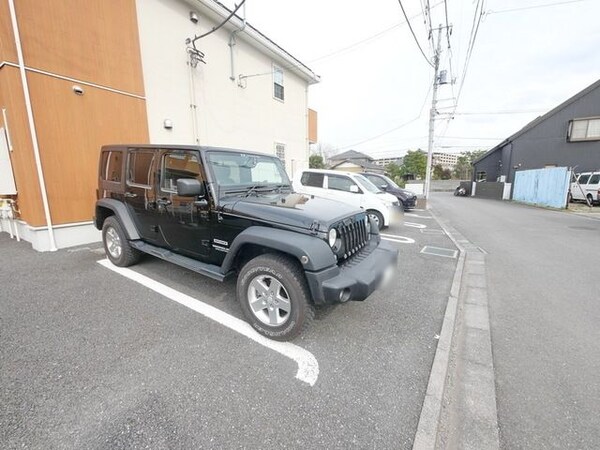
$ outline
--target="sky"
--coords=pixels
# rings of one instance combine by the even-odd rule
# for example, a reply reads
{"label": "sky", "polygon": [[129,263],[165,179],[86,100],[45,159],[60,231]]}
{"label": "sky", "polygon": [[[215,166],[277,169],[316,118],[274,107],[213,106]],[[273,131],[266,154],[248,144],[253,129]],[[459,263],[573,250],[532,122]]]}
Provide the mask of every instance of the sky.
{"label": "sky", "polygon": [[[429,1],[433,28],[446,23],[444,0],[401,0],[425,56],[421,53],[406,23],[398,0],[285,0],[246,0],[246,19],[254,26],[320,75],[321,82],[309,88],[309,107],[318,112],[319,143],[337,152],[354,149],[378,158],[402,156],[408,150],[427,149],[433,68],[427,63],[433,59],[433,46],[437,44],[437,32],[429,39],[422,6]],[[456,81],[439,87],[435,130],[434,151],[457,153],[468,150],[489,149],[536,118],[591,84],[600,78],[600,0],[447,0],[448,22],[452,28],[449,49],[445,29],[442,33],[440,69],[451,72]],[[477,3],[483,1],[483,14],[466,71],[465,64]],[[233,9],[234,1],[222,1]],[[462,83],[461,94],[455,104]]]}

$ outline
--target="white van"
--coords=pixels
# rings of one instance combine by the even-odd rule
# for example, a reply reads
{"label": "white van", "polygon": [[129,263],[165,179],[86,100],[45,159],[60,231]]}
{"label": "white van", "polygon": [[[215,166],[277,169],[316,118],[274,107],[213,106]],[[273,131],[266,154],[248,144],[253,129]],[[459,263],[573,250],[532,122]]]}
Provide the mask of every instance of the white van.
{"label": "white van", "polygon": [[382,191],[361,174],[331,170],[306,169],[294,175],[293,186],[295,191],[301,193],[332,199],[366,210],[371,218],[377,223],[380,229],[391,224],[392,216],[398,208],[399,203],[396,197]]}
{"label": "white van", "polygon": [[600,202],[600,172],[585,172],[576,175],[576,181],[571,184],[569,196],[569,201],[574,200],[586,200],[591,204],[598,202]]}

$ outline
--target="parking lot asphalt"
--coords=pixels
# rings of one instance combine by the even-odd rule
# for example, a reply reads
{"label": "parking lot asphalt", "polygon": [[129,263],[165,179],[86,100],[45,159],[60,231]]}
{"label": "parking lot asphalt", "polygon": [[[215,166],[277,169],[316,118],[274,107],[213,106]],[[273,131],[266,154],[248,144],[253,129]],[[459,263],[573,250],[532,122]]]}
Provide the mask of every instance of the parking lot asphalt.
{"label": "parking lot asphalt", "polygon": [[[414,438],[457,259],[421,253],[426,245],[452,250],[456,249],[425,210],[405,215],[403,222],[384,230],[385,236],[400,251],[397,274],[389,285],[363,302],[352,302],[319,312],[313,326],[292,343],[312,354],[318,363],[318,377],[313,386],[296,379],[296,362],[96,262],[105,258],[99,244],[51,253],[37,253],[26,243],[12,240],[0,233],[0,248],[9,258],[0,273],[0,440],[5,448],[130,448],[135,447],[174,448],[410,448]],[[174,265],[149,257],[130,269],[239,319],[243,316],[235,298],[235,281],[221,284]]]}

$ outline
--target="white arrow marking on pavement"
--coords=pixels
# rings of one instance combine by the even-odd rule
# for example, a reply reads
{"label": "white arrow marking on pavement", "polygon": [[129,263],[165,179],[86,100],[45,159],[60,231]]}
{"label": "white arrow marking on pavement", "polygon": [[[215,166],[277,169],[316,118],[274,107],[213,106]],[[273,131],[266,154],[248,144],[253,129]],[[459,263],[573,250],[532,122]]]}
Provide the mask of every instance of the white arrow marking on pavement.
{"label": "white arrow marking on pavement", "polygon": [[401,236],[385,234],[379,233],[382,237],[382,239],[393,242],[405,244],[414,244],[415,240],[410,238]]}
{"label": "white arrow marking on pavement", "polygon": [[101,265],[154,291],[203,315],[208,318],[250,339],[295,361],[298,366],[296,378],[312,386],[316,383],[319,373],[319,367],[318,362],[312,353],[292,343],[271,340],[259,334],[246,322],[230,315],[212,306],[202,302],[130,269],[114,266],[107,258],[97,262]]}
{"label": "white arrow marking on pavement", "polygon": [[405,213],[404,215],[406,216],[419,218],[424,219],[432,219],[432,217],[430,216],[426,216],[410,213]]}
{"label": "white arrow marking on pavement", "polygon": [[421,229],[427,228],[427,226],[423,224],[408,222],[404,222],[403,224],[408,227],[412,227],[416,228]]}

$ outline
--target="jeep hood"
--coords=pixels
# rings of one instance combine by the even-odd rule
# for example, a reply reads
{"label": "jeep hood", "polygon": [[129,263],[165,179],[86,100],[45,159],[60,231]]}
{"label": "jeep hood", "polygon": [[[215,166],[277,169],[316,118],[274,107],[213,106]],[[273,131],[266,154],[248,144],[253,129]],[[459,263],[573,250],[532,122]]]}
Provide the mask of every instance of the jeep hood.
{"label": "jeep hood", "polygon": [[258,219],[273,223],[308,229],[317,221],[320,225],[320,230],[326,230],[330,224],[363,211],[347,204],[319,197],[296,193],[287,193],[285,194],[264,194],[243,198],[238,197],[221,199],[220,205],[223,212],[236,214],[245,217]]}

